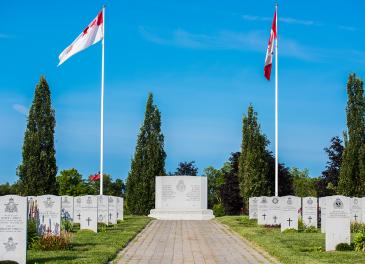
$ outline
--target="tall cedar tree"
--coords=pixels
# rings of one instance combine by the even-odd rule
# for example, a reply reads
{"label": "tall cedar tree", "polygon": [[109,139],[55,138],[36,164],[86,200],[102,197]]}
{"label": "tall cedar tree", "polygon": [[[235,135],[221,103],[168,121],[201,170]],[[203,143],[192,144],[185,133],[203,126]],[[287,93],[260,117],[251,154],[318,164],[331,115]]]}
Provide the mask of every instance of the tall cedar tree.
{"label": "tall cedar tree", "polygon": [[42,75],[39,82],[36,86],[34,98],[32,105],[29,112],[27,127],[25,133],[22,154],[22,164],[17,168],[17,173],[20,178],[21,194],[28,195],[57,194],[57,187],[56,180],[57,168],[56,164],[54,140],[55,124],[55,112],[51,105],[51,95],[50,90],[45,78]]}
{"label": "tall cedar tree", "polygon": [[266,149],[268,142],[265,135],[261,133],[260,126],[257,119],[257,114],[254,110],[252,104],[248,108],[247,116],[244,116],[243,121],[242,139],[241,154],[239,160],[239,177],[240,193],[243,198],[244,205],[247,205],[249,197],[255,196],[270,195],[269,165],[267,151]]}
{"label": "tall cedar tree", "polygon": [[240,210],[242,207],[242,198],[240,194],[240,191],[238,178],[239,162],[240,152],[234,152],[236,153],[231,153],[231,157],[229,159],[229,163],[230,165],[228,170],[223,172],[223,176],[224,182],[221,187],[221,194],[222,202],[224,209],[226,215],[236,215],[240,214]]}
{"label": "tall cedar tree", "polygon": [[328,156],[328,160],[327,163],[326,168],[323,172],[318,182],[317,191],[319,196],[321,197],[335,195],[337,189],[339,178],[342,159],[344,148],[342,144],[342,140],[337,136],[331,139],[331,144],[329,148],[324,149]]}
{"label": "tall cedar tree", "polygon": [[347,90],[348,98],[346,110],[347,118],[347,133],[345,136],[345,146],[340,173],[338,188],[338,193],[349,196],[365,196],[365,117],[365,101],[363,87],[363,82],[361,79],[357,78],[355,74],[350,74],[347,85]]}
{"label": "tall cedar tree", "polygon": [[[278,169],[278,173],[279,187],[278,192],[279,196],[292,195],[294,194],[293,183],[293,178],[290,172],[288,167],[285,166],[285,164],[279,163]],[[275,193],[275,158],[272,153],[268,151],[267,156],[268,154],[269,166],[269,173],[268,175],[270,184],[270,188],[271,194]]]}
{"label": "tall cedar tree", "polygon": [[180,162],[176,170],[177,171],[173,174],[177,176],[181,175],[192,176],[197,176],[198,170],[198,169],[195,164],[195,161],[190,161],[192,162]]}
{"label": "tall cedar tree", "polygon": [[149,213],[150,209],[154,208],[155,200],[155,177],[158,176],[165,175],[165,163],[166,155],[164,149],[164,137],[161,131],[161,115],[156,105],[153,104],[153,95],[149,93],[145,114],[145,118],[138,137],[135,153],[131,163],[131,169],[129,173],[126,185],[126,197],[128,209],[132,214],[145,215]]}

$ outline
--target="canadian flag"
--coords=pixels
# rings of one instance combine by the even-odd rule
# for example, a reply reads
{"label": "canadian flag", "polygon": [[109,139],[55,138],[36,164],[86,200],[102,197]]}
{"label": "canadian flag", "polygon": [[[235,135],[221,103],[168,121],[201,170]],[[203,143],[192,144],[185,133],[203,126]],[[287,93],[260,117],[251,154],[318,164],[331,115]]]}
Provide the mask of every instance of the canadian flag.
{"label": "canadian flag", "polygon": [[270,80],[272,65],[272,60],[274,44],[274,40],[277,38],[276,21],[277,17],[276,15],[276,11],[275,11],[271,29],[270,36],[268,44],[267,52],[266,54],[264,70],[264,74],[267,80]]}
{"label": "canadian flag", "polygon": [[72,56],[81,51],[98,42],[103,39],[104,35],[104,28],[103,10],[98,13],[96,18],[90,23],[76,39],[65,49],[62,52],[59,56],[59,62],[58,66],[60,65]]}
{"label": "canadian flag", "polygon": [[90,175],[89,178],[90,181],[95,181],[100,180],[100,172],[99,172],[94,175]]}

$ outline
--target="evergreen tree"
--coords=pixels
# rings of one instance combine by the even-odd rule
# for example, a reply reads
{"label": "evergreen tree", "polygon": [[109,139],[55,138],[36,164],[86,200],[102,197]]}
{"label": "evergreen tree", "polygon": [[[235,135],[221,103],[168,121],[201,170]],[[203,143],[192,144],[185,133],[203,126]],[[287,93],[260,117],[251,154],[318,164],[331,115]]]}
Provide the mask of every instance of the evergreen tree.
{"label": "evergreen tree", "polygon": [[255,196],[270,195],[270,191],[269,168],[268,157],[266,148],[268,144],[268,141],[265,135],[261,133],[260,126],[257,119],[257,114],[254,110],[252,104],[248,108],[247,116],[244,116],[243,121],[242,137],[241,154],[239,160],[239,174],[240,193],[243,198],[244,204],[247,205],[249,197]]}
{"label": "evergreen tree", "polygon": [[238,175],[239,160],[240,152],[234,152],[236,153],[231,153],[231,157],[229,159],[229,163],[228,170],[223,170],[223,178],[224,182],[221,187],[221,193],[222,203],[226,215],[236,215],[240,214],[240,211],[242,207],[242,198],[240,194]]}
{"label": "evergreen tree", "polygon": [[180,175],[193,176],[197,176],[198,170],[198,169],[195,164],[195,161],[190,161],[192,162],[180,162],[178,167],[175,172],[174,175]]}
{"label": "evergreen tree", "polygon": [[153,104],[153,95],[149,93],[149,95],[146,107],[144,122],[139,132],[135,153],[131,165],[131,169],[128,175],[126,187],[126,198],[129,211],[133,214],[144,215],[148,214],[150,209],[154,208],[155,200],[155,177],[158,176],[165,175],[165,161],[166,155],[164,149],[164,137],[161,131],[161,115],[156,105]]}
{"label": "evergreen tree", "polygon": [[350,74],[347,86],[347,90],[348,98],[346,110],[347,122],[347,132],[345,135],[345,148],[343,154],[339,180],[338,187],[338,193],[349,196],[365,196],[365,101],[363,87],[363,82],[361,79],[357,78],[355,74]]}
{"label": "evergreen tree", "polygon": [[57,194],[57,189],[56,178],[57,170],[55,154],[54,140],[55,124],[55,113],[51,105],[51,95],[50,90],[45,78],[42,76],[39,82],[36,86],[34,98],[32,105],[29,112],[27,127],[25,133],[22,154],[22,163],[17,170],[17,174],[20,178],[21,193],[24,195],[32,195]]}
{"label": "evergreen tree", "polygon": [[328,156],[328,160],[327,163],[326,168],[322,173],[322,175],[319,180],[317,188],[319,197],[321,197],[334,195],[338,192],[336,192],[338,184],[343,153],[344,147],[342,144],[342,140],[338,136],[331,138],[331,144],[329,148],[324,149]]}

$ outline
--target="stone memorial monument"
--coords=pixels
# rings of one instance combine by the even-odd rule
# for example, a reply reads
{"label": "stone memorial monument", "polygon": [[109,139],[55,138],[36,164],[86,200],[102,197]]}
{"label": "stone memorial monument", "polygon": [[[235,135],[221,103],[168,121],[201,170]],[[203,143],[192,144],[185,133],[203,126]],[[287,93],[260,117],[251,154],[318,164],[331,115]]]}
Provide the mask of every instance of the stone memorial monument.
{"label": "stone memorial monument", "polygon": [[27,197],[23,197],[15,195],[8,195],[4,196],[0,196],[0,261],[14,261],[21,264],[26,264],[27,236],[27,217],[28,213],[27,208]]}
{"label": "stone memorial monument", "polygon": [[123,220],[124,218],[123,210],[124,202],[122,197],[116,197],[117,201],[117,220]]}
{"label": "stone memorial monument", "polygon": [[313,227],[317,228],[317,212],[318,208],[317,199],[316,197],[305,197],[301,200],[303,201],[302,206],[302,216],[303,222],[306,227]]}
{"label": "stone memorial monument", "polygon": [[149,216],[155,218],[165,220],[209,220],[214,218],[213,211],[207,208],[207,177],[203,176],[156,176],[155,201],[155,207],[157,208],[151,210]]}
{"label": "stone memorial monument", "polygon": [[362,221],[362,198],[355,197],[351,197],[353,198],[350,198],[350,205],[351,221],[354,222],[361,223]]}
{"label": "stone memorial monument", "polygon": [[94,195],[84,195],[86,196],[81,196],[81,209],[80,230],[84,229],[93,230],[91,231],[97,232],[98,212],[98,196]]}
{"label": "stone memorial monument", "polygon": [[106,195],[98,195],[98,223],[103,223],[107,225],[108,225],[108,217],[109,219],[108,210],[109,212],[108,203],[108,196]]}
{"label": "stone memorial monument", "polygon": [[281,197],[273,196],[274,197],[269,197],[268,202],[268,215],[267,224],[270,225],[280,225],[281,221],[281,210],[280,203]]}
{"label": "stone memorial monument", "polygon": [[109,224],[117,224],[117,214],[116,201],[116,197],[112,196],[108,196],[108,220]]}
{"label": "stone memorial monument", "polygon": [[268,206],[269,202],[268,201],[270,197],[264,196],[260,196],[262,197],[258,197],[257,218],[258,220],[258,225],[266,225],[268,222]]}
{"label": "stone memorial monument", "polygon": [[74,217],[73,222],[76,223],[80,223],[81,219],[81,196],[78,196],[74,197]]}
{"label": "stone memorial monument", "polygon": [[249,199],[249,219],[257,219],[257,211],[258,201],[258,197],[252,197],[250,198]]}
{"label": "stone memorial monument", "polygon": [[326,197],[326,217],[325,219],[326,223],[326,227],[325,244],[326,251],[331,251],[335,250],[336,246],[341,243],[346,243],[350,244],[350,218],[350,198],[348,197],[337,195]]}
{"label": "stone memorial monument", "polygon": [[38,196],[37,199],[39,215],[38,232],[40,234],[47,234],[58,235],[60,234],[61,214],[61,197],[53,195],[45,195],[41,196]]}
{"label": "stone memorial monument", "polygon": [[326,214],[326,197],[320,197],[319,200],[320,217],[321,221],[321,233],[325,233],[325,229],[326,221],[325,222]]}
{"label": "stone memorial monument", "polygon": [[281,231],[283,231],[287,229],[298,229],[298,213],[301,207],[301,198],[294,196],[283,196],[285,197],[281,197],[280,201],[281,213]]}
{"label": "stone memorial monument", "polygon": [[61,196],[61,218],[65,220],[68,220],[73,221],[74,217],[74,197],[65,195],[66,196]]}

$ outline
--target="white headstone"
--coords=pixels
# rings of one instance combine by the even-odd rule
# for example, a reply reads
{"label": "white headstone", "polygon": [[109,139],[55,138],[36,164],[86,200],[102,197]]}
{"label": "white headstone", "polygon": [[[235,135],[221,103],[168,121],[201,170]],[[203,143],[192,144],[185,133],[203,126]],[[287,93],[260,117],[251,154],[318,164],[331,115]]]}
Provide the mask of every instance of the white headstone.
{"label": "white headstone", "polygon": [[61,197],[53,195],[45,195],[39,196],[37,198],[39,214],[39,218],[38,233],[43,234],[48,233],[46,234],[58,235],[60,234],[61,214]]}
{"label": "white headstone", "polygon": [[107,225],[108,225],[108,217],[109,219],[108,213],[109,209],[108,208],[108,196],[106,195],[98,195],[98,223],[103,223]]}
{"label": "white headstone", "polygon": [[5,261],[5,260],[17,262],[21,264],[26,264],[27,236],[27,197],[23,197],[15,195],[0,196],[0,261]]}
{"label": "white headstone", "polygon": [[281,210],[280,203],[281,197],[273,196],[274,197],[269,197],[268,202],[269,202],[268,209],[268,217],[267,224],[270,225],[280,225],[281,221]]}
{"label": "white headstone", "polygon": [[326,197],[320,197],[319,200],[320,215],[321,223],[321,233],[325,233],[325,229],[326,223],[325,219],[326,217]]}
{"label": "white headstone", "polygon": [[285,196],[280,198],[281,212],[281,231],[283,231],[287,229],[298,229],[298,213],[301,207],[301,198],[294,196]]}
{"label": "white headstone", "polygon": [[84,195],[86,196],[81,196],[81,214],[80,225],[80,229],[88,229],[97,232],[98,208],[98,196],[90,195]]}
{"label": "white headstone", "polygon": [[123,203],[123,198],[121,197],[116,197],[117,201],[117,220],[122,220],[124,219],[123,208],[124,204]]}
{"label": "white headstone", "polygon": [[325,234],[326,242],[326,251],[330,251],[335,250],[336,246],[341,243],[346,243],[350,244],[350,198],[348,197],[337,195],[326,197],[326,236]]}
{"label": "white headstone", "polygon": [[259,197],[258,198],[258,204],[257,211],[258,221],[258,225],[266,225],[268,222],[268,213],[269,197],[263,196]]}
{"label": "white headstone", "polygon": [[356,222],[361,223],[362,221],[362,199],[357,197],[352,197],[354,198],[350,198],[350,206],[351,220],[352,222]]}
{"label": "white headstone", "polygon": [[109,196],[108,199],[108,205],[109,203],[108,210],[108,220],[110,224],[117,224],[117,212],[116,201],[116,197],[112,196]]}
{"label": "white headstone", "polygon": [[159,219],[166,220],[209,220],[214,218],[213,211],[207,208],[207,177],[203,176],[156,176],[155,203],[156,208],[151,210],[149,216]]}
{"label": "white headstone", "polygon": [[74,221],[72,222],[76,223],[80,223],[81,219],[81,196],[78,196],[74,197]]}
{"label": "white headstone", "polygon": [[252,197],[250,198],[249,199],[249,219],[257,219],[257,211],[258,201],[258,197]]}
{"label": "white headstone", "polygon": [[317,228],[317,208],[318,210],[317,198],[315,197],[304,197],[303,200],[302,208],[303,208],[302,212],[303,216],[303,222],[306,227],[312,227],[310,226]]}
{"label": "white headstone", "polygon": [[61,196],[61,218],[65,220],[68,220],[73,221],[74,217],[74,197],[65,195],[66,196]]}

